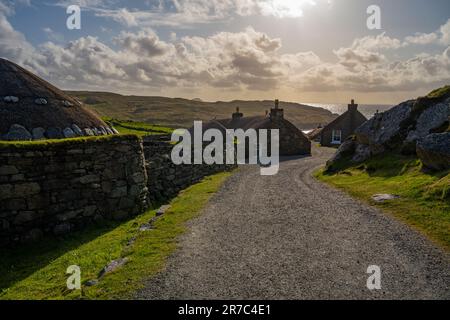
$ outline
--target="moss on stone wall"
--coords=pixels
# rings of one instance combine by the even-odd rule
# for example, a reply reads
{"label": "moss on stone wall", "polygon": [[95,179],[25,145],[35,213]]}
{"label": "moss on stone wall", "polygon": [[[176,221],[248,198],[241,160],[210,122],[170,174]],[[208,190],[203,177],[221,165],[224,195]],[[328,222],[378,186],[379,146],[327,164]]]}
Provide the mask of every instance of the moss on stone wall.
{"label": "moss on stone wall", "polygon": [[44,140],[34,141],[0,141],[0,150],[5,149],[25,149],[40,150],[52,148],[64,148],[68,146],[72,146],[77,145],[81,143],[89,143],[115,141],[124,140],[137,141],[141,141],[141,138],[139,136],[132,134],[125,135],[116,135],[104,136],[82,137],[67,139]]}

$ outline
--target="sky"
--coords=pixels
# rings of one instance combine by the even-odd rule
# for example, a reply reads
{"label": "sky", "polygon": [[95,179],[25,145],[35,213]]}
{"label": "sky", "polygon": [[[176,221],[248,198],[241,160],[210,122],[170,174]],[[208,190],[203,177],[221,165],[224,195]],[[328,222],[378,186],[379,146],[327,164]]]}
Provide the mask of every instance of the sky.
{"label": "sky", "polygon": [[[208,101],[243,99],[248,100],[278,99],[295,102],[344,103],[353,98],[364,104],[393,104],[425,94],[433,89],[450,83],[450,0],[200,0],[39,0],[0,0],[0,56],[20,64],[61,88],[75,90],[106,91],[136,95],[198,98]],[[70,15],[66,11],[69,5],[78,5],[81,10],[81,30],[68,30],[66,22]],[[373,4],[380,8],[381,28],[370,30],[367,25],[367,8]]]}

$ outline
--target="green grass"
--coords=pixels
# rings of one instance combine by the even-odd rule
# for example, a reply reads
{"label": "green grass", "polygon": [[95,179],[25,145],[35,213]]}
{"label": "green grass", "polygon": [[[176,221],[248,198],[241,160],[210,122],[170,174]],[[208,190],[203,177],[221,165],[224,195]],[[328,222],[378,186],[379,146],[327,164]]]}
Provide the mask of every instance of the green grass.
{"label": "green grass", "polygon": [[428,98],[440,98],[446,95],[450,94],[450,85],[446,85],[446,86],[439,88],[435,90],[434,90],[427,95]]}
{"label": "green grass", "polygon": [[152,135],[171,134],[174,129],[162,126],[153,125],[141,122],[137,122],[130,120],[118,120],[110,118],[102,118],[106,123],[112,126],[117,130],[118,130],[120,134],[135,134],[139,136]]}
{"label": "green grass", "polygon": [[[322,169],[315,173],[316,178],[348,192],[353,196],[380,208],[419,230],[437,243],[450,251],[450,172],[430,173],[423,172],[421,163],[417,158],[393,154],[376,157],[361,165],[345,165],[342,161],[338,166],[338,170],[333,173],[327,173]],[[375,194],[381,193],[396,194],[402,198],[382,203],[376,203],[370,198]]]}
{"label": "green grass", "polygon": [[0,148],[14,148],[18,149],[25,148],[32,148],[38,150],[45,150],[52,147],[62,147],[67,146],[76,145],[83,142],[99,142],[115,140],[120,140],[127,139],[134,140],[138,140],[141,138],[137,135],[133,134],[121,134],[119,135],[98,136],[84,137],[80,137],[65,139],[55,139],[31,141],[0,141]]}
{"label": "green grass", "polygon": [[[155,229],[150,231],[138,232],[139,227],[155,216],[155,209],[129,221],[122,223],[111,223],[108,227],[90,229],[71,236],[65,240],[47,239],[35,245],[1,252],[0,269],[0,299],[122,299],[132,297],[133,293],[144,285],[146,279],[154,275],[163,268],[167,257],[177,248],[177,237],[186,230],[185,223],[198,215],[211,196],[218,190],[230,173],[221,173],[204,179],[203,181],[187,189],[171,202],[172,208],[154,223]],[[125,266],[106,276],[96,285],[91,287],[85,286],[86,281],[96,278],[100,271],[109,261],[125,256],[129,259]],[[81,291],[69,291],[66,287],[66,270],[71,264],[80,266],[83,286]],[[129,239],[136,237],[134,244],[127,246]]]}
{"label": "green grass", "polygon": [[[266,110],[274,107],[274,101],[241,101],[219,102],[206,102],[177,98],[138,96],[127,96],[105,92],[73,92],[66,92],[81,101],[85,102],[84,106],[102,117],[131,120],[176,128],[189,128],[193,126],[194,120],[209,121],[213,119],[229,119],[236,110],[236,107],[240,107],[245,116],[264,116]],[[307,129],[316,128],[319,123],[328,123],[337,117],[328,110],[294,103],[280,101],[280,106],[284,109],[286,117],[300,129]]]}

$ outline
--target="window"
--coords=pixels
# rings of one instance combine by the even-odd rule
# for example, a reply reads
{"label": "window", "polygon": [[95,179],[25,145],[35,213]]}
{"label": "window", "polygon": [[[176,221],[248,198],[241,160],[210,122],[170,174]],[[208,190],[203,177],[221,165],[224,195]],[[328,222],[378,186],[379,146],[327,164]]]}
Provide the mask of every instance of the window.
{"label": "window", "polygon": [[332,139],[331,143],[334,144],[341,144],[342,140],[342,131],[340,130],[333,130],[332,133]]}

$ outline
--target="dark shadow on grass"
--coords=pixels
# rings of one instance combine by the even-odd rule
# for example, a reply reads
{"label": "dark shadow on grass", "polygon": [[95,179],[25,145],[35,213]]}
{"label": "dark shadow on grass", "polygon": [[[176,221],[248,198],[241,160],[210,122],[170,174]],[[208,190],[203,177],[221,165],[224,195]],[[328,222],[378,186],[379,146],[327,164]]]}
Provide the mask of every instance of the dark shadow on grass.
{"label": "dark shadow on grass", "polygon": [[36,243],[17,246],[18,247],[0,249],[0,292],[5,289],[26,278],[35,272],[43,268],[59,257],[77,248],[82,245],[91,241],[113,230],[122,224],[130,220],[118,222],[106,222],[103,226],[99,227],[92,226],[82,231],[75,232],[63,238],[48,236]]}

